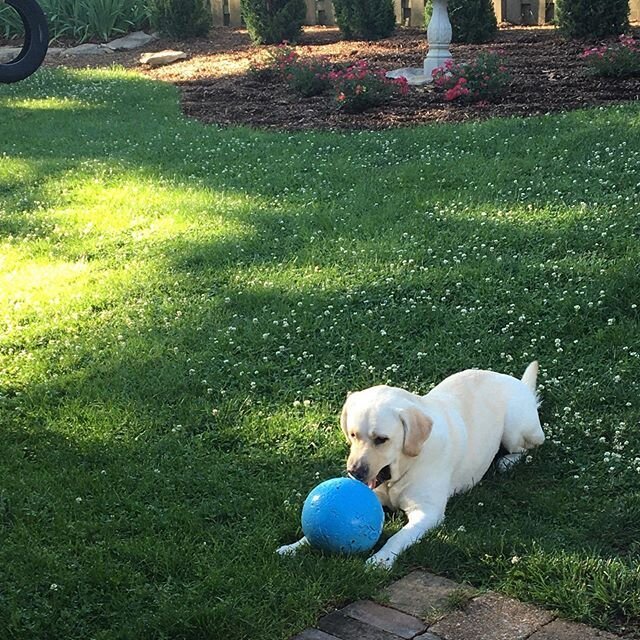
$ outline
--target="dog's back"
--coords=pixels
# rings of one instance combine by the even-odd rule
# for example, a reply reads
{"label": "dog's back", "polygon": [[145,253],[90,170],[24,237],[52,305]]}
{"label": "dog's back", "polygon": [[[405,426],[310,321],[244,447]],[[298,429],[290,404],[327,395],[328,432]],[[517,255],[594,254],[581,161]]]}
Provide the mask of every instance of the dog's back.
{"label": "dog's back", "polygon": [[489,467],[501,445],[510,453],[518,453],[542,443],[544,438],[537,411],[538,400],[535,391],[537,363],[532,363],[527,369],[522,381],[508,375],[485,370],[468,370],[457,373],[447,378],[424,397],[425,405],[437,407],[440,413],[446,416],[450,433],[457,443],[451,469],[451,493],[456,493],[467,489],[479,481]]}

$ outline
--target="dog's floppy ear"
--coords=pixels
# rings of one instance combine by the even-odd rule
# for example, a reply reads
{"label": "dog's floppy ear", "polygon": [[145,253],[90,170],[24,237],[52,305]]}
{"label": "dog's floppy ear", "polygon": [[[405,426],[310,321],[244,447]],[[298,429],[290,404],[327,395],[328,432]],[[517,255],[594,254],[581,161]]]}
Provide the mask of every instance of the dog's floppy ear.
{"label": "dog's floppy ear", "polygon": [[433,422],[431,418],[415,407],[401,410],[399,415],[404,428],[404,433],[403,452],[408,456],[414,457],[418,456],[424,443],[431,433]]}
{"label": "dog's floppy ear", "polygon": [[347,409],[348,397],[343,406],[340,419],[340,424],[346,438],[348,442],[350,442],[347,425]]}

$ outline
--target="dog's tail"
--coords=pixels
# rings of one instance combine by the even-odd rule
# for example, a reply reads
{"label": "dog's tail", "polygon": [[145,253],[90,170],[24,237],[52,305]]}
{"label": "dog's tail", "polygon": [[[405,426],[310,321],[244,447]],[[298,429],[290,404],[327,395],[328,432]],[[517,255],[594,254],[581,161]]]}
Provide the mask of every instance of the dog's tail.
{"label": "dog's tail", "polygon": [[532,392],[536,397],[537,401],[538,398],[536,390],[536,386],[537,378],[539,370],[539,366],[538,361],[534,361],[529,364],[524,373],[521,380]]}

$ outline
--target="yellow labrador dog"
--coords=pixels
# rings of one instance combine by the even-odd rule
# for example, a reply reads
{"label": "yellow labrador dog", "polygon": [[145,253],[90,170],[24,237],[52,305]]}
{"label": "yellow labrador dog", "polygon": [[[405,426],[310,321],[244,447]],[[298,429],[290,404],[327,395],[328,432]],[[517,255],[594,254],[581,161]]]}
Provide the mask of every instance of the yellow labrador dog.
{"label": "yellow labrador dog", "polygon": [[[473,487],[483,477],[502,445],[508,453],[498,461],[498,468],[504,470],[516,462],[529,449],[543,443],[544,437],[537,410],[536,382],[539,363],[531,362],[520,380],[504,374],[480,370],[467,370],[450,376],[424,396],[418,396],[401,389],[382,385],[351,394],[342,409],[341,426],[351,447],[347,465],[347,473],[372,487],[384,507],[401,510],[407,515],[408,523],[368,560],[370,564],[390,568],[399,554],[422,538],[425,533],[442,522],[448,497]],[[299,542],[278,548],[280,554],[294,553],[309,542],[303,537]]]}

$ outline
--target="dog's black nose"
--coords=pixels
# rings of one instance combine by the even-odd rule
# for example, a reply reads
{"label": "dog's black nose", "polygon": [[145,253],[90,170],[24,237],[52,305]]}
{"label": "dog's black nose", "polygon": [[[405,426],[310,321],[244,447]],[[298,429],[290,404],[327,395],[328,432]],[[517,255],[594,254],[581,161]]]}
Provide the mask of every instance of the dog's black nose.
{"label": "dog's black nose", "polygon": [[369,468],[367,464],[360,463],[347,468],[348,475],[362,482],[366,482],[369,475]]}

